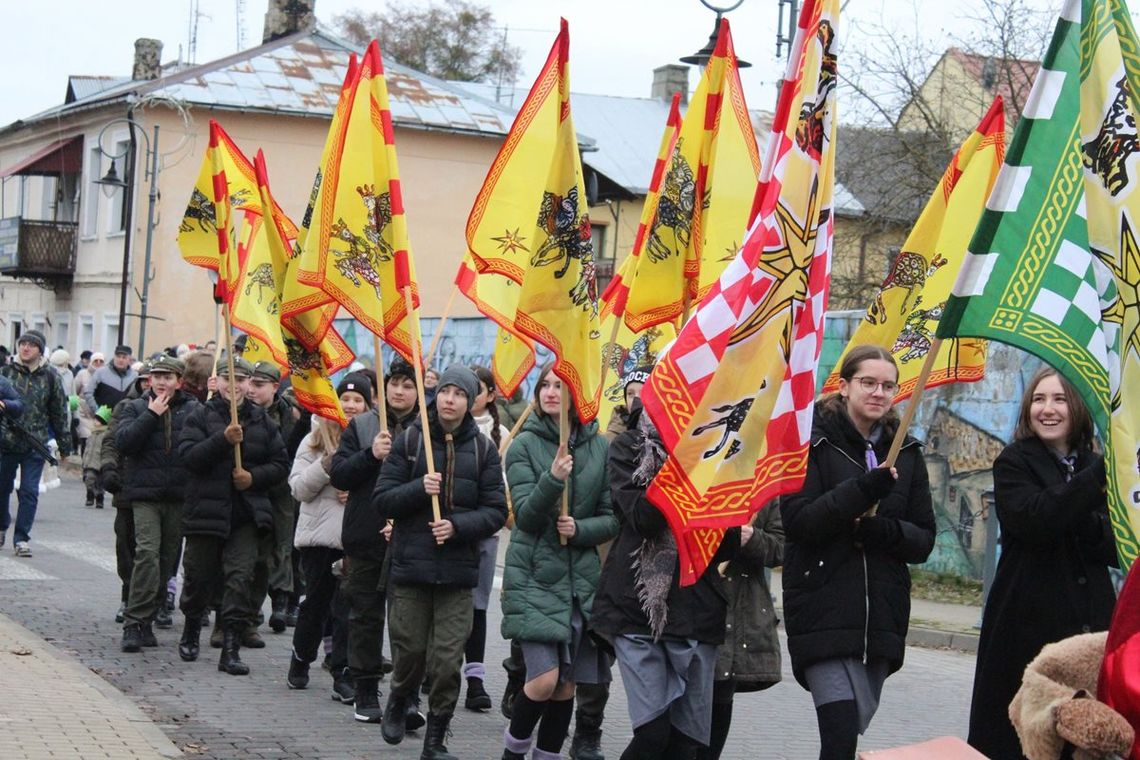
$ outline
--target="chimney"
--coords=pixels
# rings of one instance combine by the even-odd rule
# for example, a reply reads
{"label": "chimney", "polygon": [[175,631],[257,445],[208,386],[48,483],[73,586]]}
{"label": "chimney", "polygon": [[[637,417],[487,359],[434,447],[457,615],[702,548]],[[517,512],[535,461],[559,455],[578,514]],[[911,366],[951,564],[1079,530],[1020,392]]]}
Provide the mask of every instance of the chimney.
{"label": "chimney", "polygon": [[314,8],[316,0],[270,0],[266,11],[262,43],[264,44],[306,29],[312,28],[315,24]]}
{"label": "chimney", "polygon": [[667,102],[671,100],[674,93],[681,92],[681,105],[687,105],[689,78],[689,67],[677,64],[667,64],[653,70],[653,81],[651,91],[651,98],[662,100]]}
{"label": "chimney", "polygon": [[161,74],[161,55],[163,44],[160,40],[147,38],[140,38],[135,41],[135,50],[132,74],[132,80],[151,80],[159,78]]}

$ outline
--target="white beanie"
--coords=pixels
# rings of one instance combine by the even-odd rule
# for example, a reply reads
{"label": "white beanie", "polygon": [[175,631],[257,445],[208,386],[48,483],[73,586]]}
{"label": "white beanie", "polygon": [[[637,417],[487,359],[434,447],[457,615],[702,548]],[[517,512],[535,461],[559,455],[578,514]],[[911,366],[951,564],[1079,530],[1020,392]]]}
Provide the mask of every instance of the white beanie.
{"label": "white beanie", "polygon": [[65,349],[60,348],[51,353],[49,360],[52,365],[59,367],[63,367],[68,365],[70,361],[70,355]]}

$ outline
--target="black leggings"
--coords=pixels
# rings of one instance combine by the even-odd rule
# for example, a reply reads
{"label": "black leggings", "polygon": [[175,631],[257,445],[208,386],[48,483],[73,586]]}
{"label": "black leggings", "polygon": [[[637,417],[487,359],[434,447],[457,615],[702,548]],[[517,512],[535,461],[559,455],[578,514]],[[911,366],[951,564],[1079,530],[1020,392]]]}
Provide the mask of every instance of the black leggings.
{"label": "black leggings", "polygon": [[736,684],[734,679],[716,681],[714,685],[710,742],[709,747],[701,747],[697,753],[697,760],[718,760],[721,756],[730,729],[733,710],[733,701]]}
{"label": "black leggings", "polygon": [[669,713],[667,710],[663,715],[635,729],[633,737],[619,760],[695,760],[697,751],[702,745],[675,729],[671,726]]}
{"label": "black leggings", "polygon": [[474,609],[472,629],[465,646],[465,659],[467,663],[484,663],[487,633],[487,610]]}
{"label": "black leggings", "polygon": [[855,701],[851,700],[826,703],[816,708],[818,725],[821,743],[819,760],[853,760],[855,756],[859,731],[859,718]]}

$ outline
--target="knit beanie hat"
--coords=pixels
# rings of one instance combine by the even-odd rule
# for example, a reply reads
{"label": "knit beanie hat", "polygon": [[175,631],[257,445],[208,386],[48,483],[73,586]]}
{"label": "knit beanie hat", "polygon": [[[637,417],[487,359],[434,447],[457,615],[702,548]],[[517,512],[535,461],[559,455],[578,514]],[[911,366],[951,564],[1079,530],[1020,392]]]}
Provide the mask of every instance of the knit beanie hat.
{"label": "knit beanie hat", "polygon": [[31,329],[20,335],[17,341],[17,346],[21,343],[31,343],[37,346],[41,354],[45,353],[46,345],[46,340],[43,334],[39,330]]}
{"label": "knit beanie hat", "polygon": [[479,381],[474,372],[465,366],[454,363],[442,372],[437,387],[437,393],[447,386],[452,385],[457,387],[465,393],[469,404],[474,401],[475,397],[479,394],[480,386]]}
{"label": "knit beanie hat", "polygon": [[621,385],[623,389],[633,382],[638,382],[643,384],[647,382],[653,369],[652,365],[635,368],[625,373],[621,379]]}
{"label": "knit beanie hat", "polygon": [[366,404],[370,407],[372,402],[372,393],[371,382],[365,375],[358,373],[350,373],[344,377],[336,387],[336,392],[338,397],[349,391],[355,392],[361,395],[364,399]]}
{"label": "knit beanie hat", "polygon": [[50,354],[49,362],[56,367],[66,367],[70,361],[70,357],[68,352],[61,348],[62,349],[57,349]]}

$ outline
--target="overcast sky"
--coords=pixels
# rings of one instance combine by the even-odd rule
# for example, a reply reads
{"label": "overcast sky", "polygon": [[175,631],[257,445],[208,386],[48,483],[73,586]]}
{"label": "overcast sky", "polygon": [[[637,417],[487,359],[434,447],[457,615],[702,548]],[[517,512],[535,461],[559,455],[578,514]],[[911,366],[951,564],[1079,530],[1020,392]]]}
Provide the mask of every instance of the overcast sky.
{"label": "overcast sky", "polygon": [[[6,38],[0,48],[0,70],[3,74],[0,126],[63,102],[68,75],[129,75],[135,38],[154,37],[164,41],[163,62],[188,56],[191,0],[5,0],[0,15]],[[571,35],[571,88],[577,92],[648,97],[653,69],[702,48],[713,26],[714,15],[697,0],[483,0],[494,12],[498,23],[507,25],[510,43],[524,49],[523,72],[518,84],[529,88],[550,47],[561,15],[569,19]],[[749,108],[773,109],[776,83],[784,68],[774,55],[779,0],[747,0],[729,15],[738,56],[755,64],[741,73]],[[861,24],[876,24],[885,16],[905,35],[916,29],[947,46],[970,33],[965,17],[985,0],[914,0],[913,5],[905,0],[849,0],[839,35]],[[204,63],[238,50],[237,6],[243,6],[245,47],[260,43],[267,0],[200,0],[196,62]],[[316,0],[317,19],[330,24],[335,15],[353,7],[380,7],[378,0]],[[1043,9],[1058,8],[1061,0],[1027,0]],[[427,0],[402,0],[408,4],[427,5]],[[694,71],[689,87],[697,85]]]}

